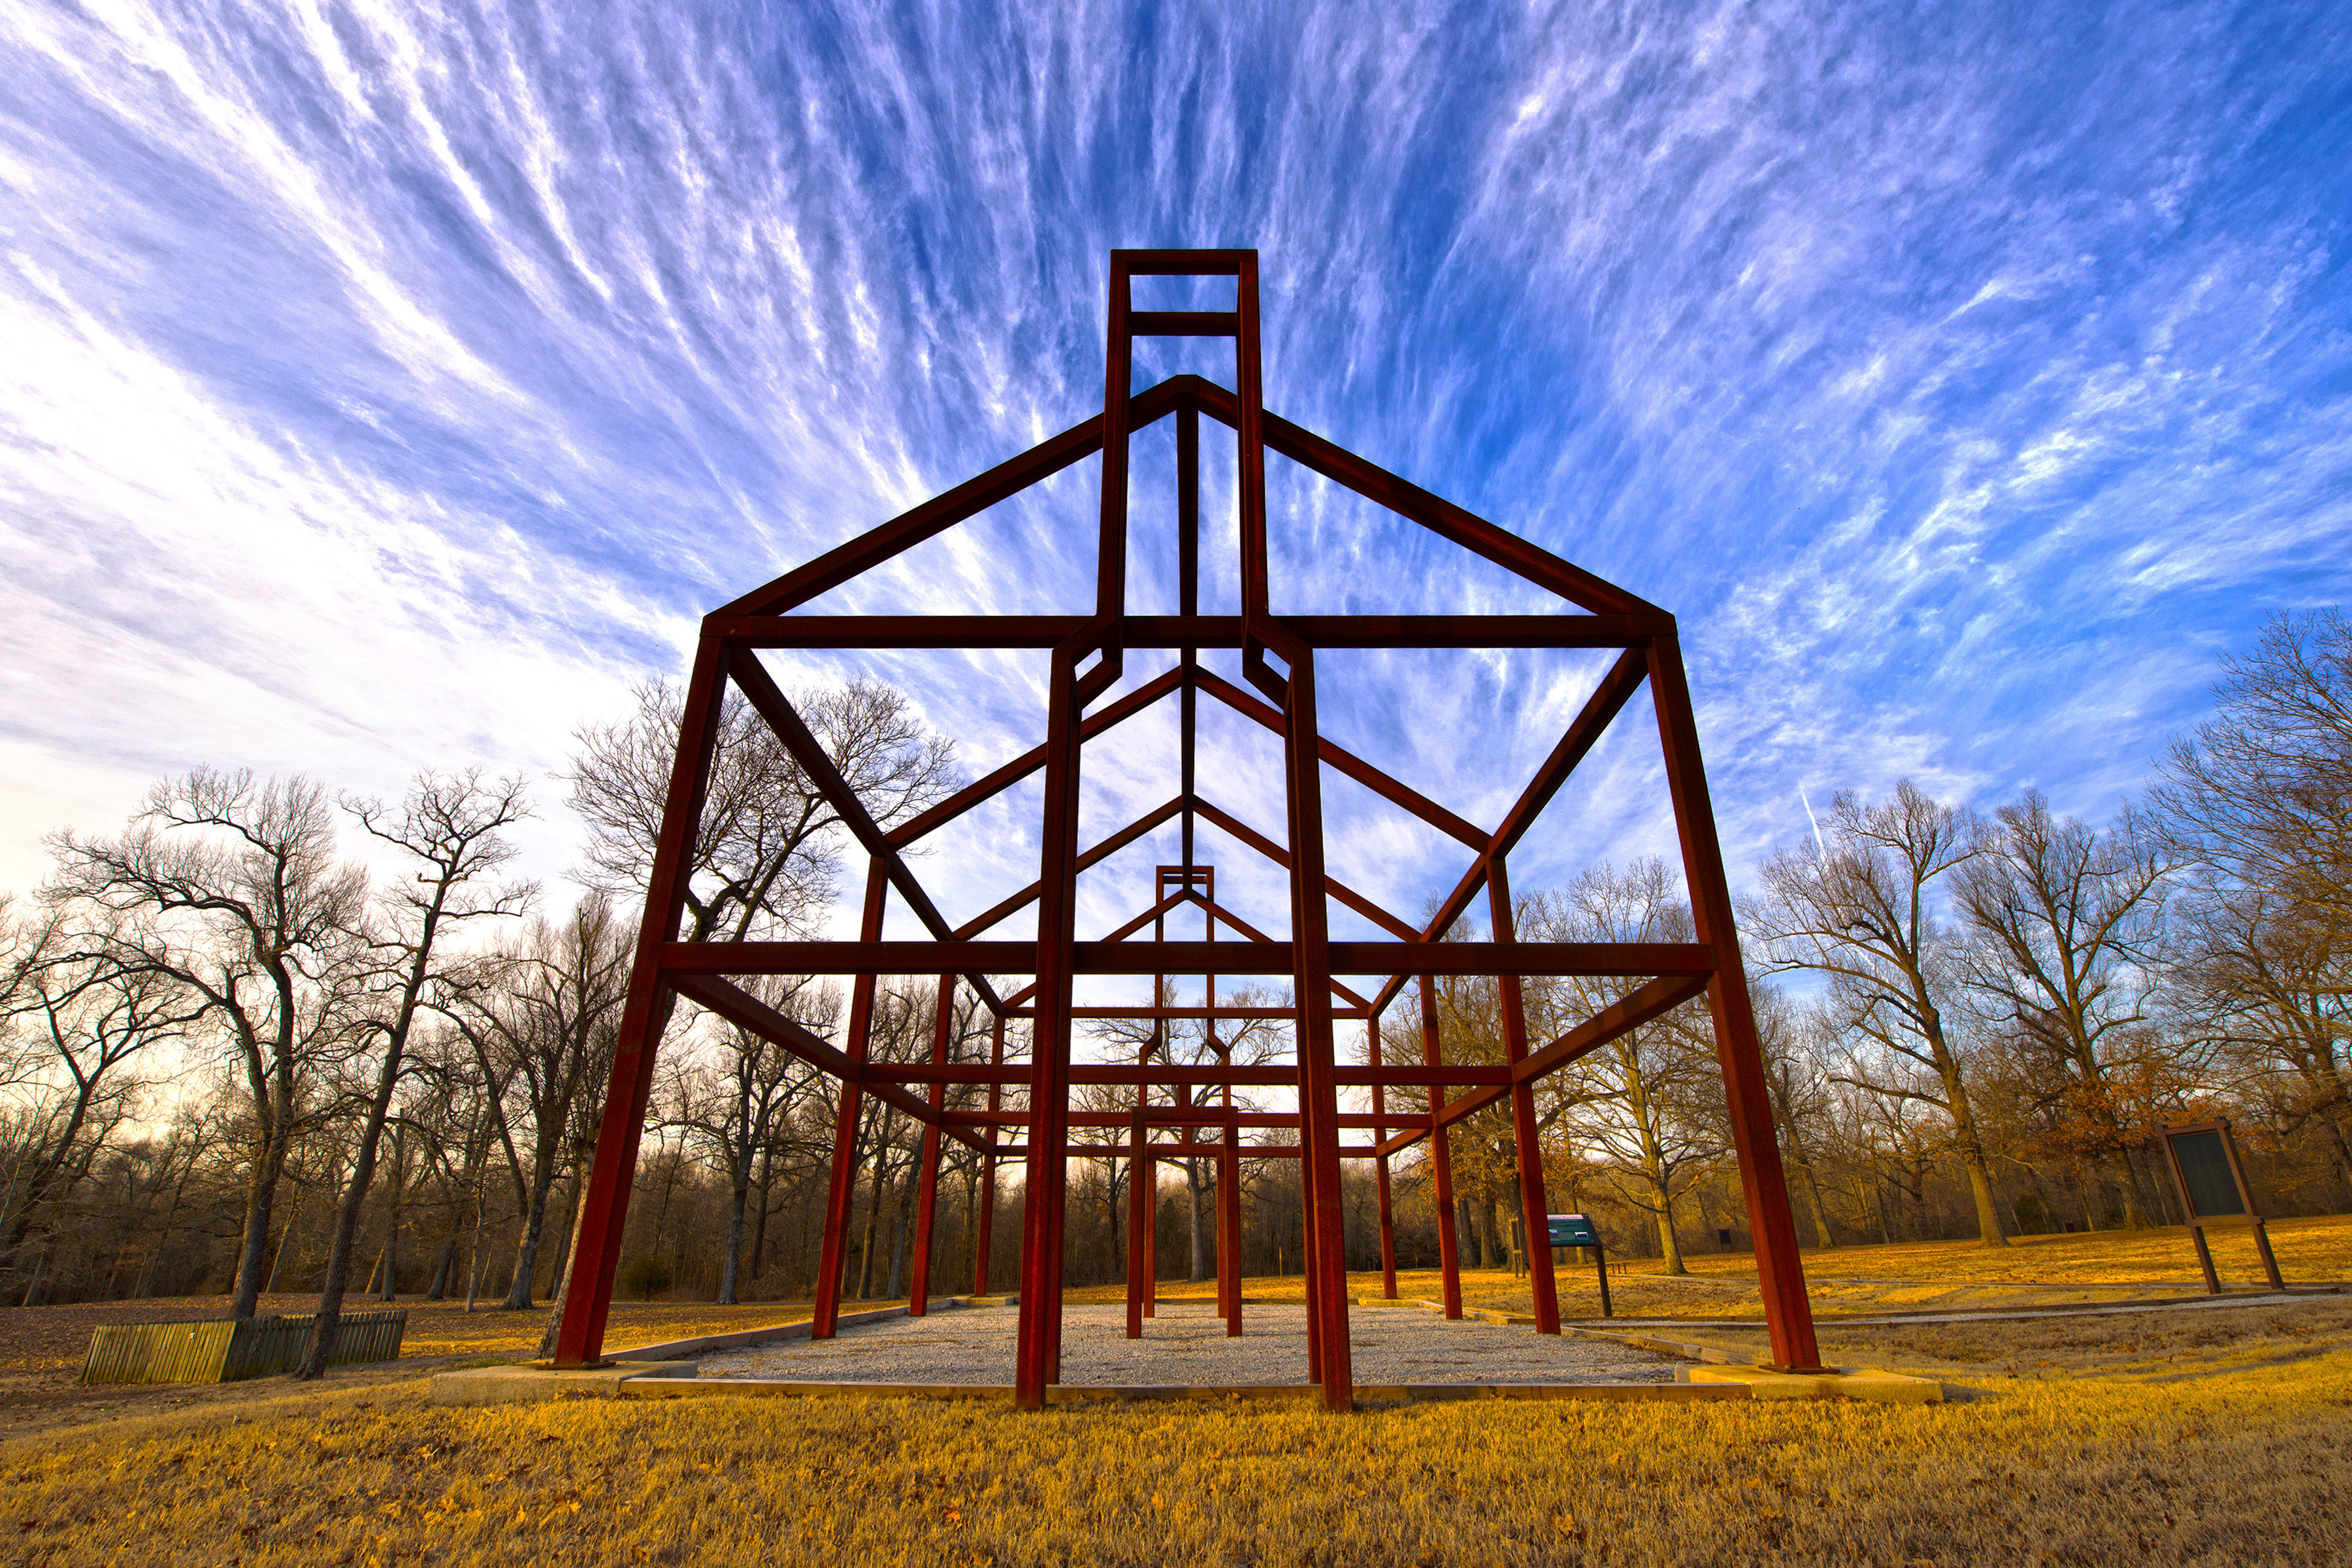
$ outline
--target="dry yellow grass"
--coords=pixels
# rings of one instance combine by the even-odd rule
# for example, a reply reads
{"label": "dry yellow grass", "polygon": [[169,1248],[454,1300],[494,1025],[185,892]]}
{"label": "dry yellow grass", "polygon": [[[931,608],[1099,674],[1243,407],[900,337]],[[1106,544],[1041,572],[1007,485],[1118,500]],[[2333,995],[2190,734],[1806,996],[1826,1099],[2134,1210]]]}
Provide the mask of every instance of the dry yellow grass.
{"label": "dry yellow grass", "polygon": [[[2278,1310],[2253,1339],[2303,1340],[2292,1363],[2250,1364],[2232,1338],[2162,1384],[2051,1367],[1969,1403],[1923,1408],[1779,1402],[1725,1405],[1435,1405],[1335,1417],[1291,1408],[1140,1405],[1023,1415],[1000,1407],[900,1401],[604,1403],[472,1409],[425,1405],[420,1384],[307,1392],[225,1413],[144,1417],[0,1446],[0,1556],[27,1564],[653,1563],[1403,1564],[1777,1562],[1859,1563],[2331,1563],[2352,1559],[2352,1523],[2339,1479],[2352,1442],[2352,1352],[2334,1348],[2347,1315],[2333,1301]],[[2333,1312],[2298,1330],[2286,1313]]]}
{"label": "dry yellow grass", "polygon": [[[2002,1249],[1963,1241],[1806,1250],[1802,1259],[1814,1310],[1822,1315],[2121,1302],[2202,1292],[2192,1240],[2185,1227],[2027,1238]],[[1617,1317],[1695,1319],[1756,1317],[1762,1310],[1750,1257],[1693,1256],[1688,1277],[1667,1277],[1659,1259],[1612,1261],[1611,1279]],[[2352,1215],[2276,1220],[2269,1227],[2275,1255],[2289,1283],[2341,1283],[2352,1278]],[[1527,1284],[1501,1269],[1470,1269],[1462,1274],[1465,1303],[1523,1312],[1531,1305]],[[2218,1228],[2208,1233],[2224,1284],[2252,1288],[2266,1284],[2252,1243],[2244,1233]],[[1594,1270],[1588,1265],[1561,1265],[1558,1274],[1563,1316],[1599,1319],[1600,1300]],[[1266,1300],[1303,1300],[1303,1281],[1292,1276],[1245,1280],[1245,1294]],[[1433,1269],[1399,1272],[1400,1296],[1436,1300],[1442,1295],[1442,1277]],[[1350,1273],[1350,1291],[1360,1296],[1378,1295],[1382,1282],[1377,1271]],[[1163,1296],[1213,1296],[1213,1285],[1162,1281]],[[1072,1300],[1123,1300],[1123,1288],[1112,1285],[1071,1294]]]}
{"label": "dry yellow grass", "polygon": [[[105,1324],[184,1321],[225,1316],[228,1304],[226,1297],[184,1297],[27,1308],[0,1308],[0,1372],[42,1372],[79,1368],[94,1328]],[[540,1342],[548,1316],[544,1307],[512,1312],[481,1310],[468,1315],[460,1303],[404,1299],[395,1303],[409,1313],[403,1342],[404,1357],[468,1355],[510,1357],[530,1353]],[[606,1340],[615,1348],[803,1321],[810,1315],[809,1303],[774,1302],[719,1306],[707,1302],[614,1303],[611,1310]],[[311,1295],[276,1295],[263,1300],[264,1313],[301,1313],[314,1310],[318,1300]],[[380,1302],[352,1302],[351,1310],[376,1310]],[[894,1303],[857,1303],[851,1310]]]}
{"label": "dry yellow grass", "polygon": [[[2352,1436],[2352,1297],[2281,1306],[2000,1323],[1824,1326],[1829,1360],[1933,1372],[1982,1392],[1966,1402],[1924,1409],[1832,1404],[1422,1405],[1333,1418],[1302,1407],[1140,1405],[1020,1415],[1002,1406],[886,1400],[613,1402],[478,1408],[431,1407],[413,1373],[360,1368],[308,1390],[273,1379],[162,1414],[140,1403],[0,1444],[0,1561],[37,1565],[746,1563],[1433,1564],[1764,1562],[1863,1563],[2330,1563],[2352,1559],[2352,1518],[2340,1482]],[[1818,1289],[2017,1291],[2171,1279],[2166,1234],[2080,1237],[2000,1253],[1967,1247],[1846,1249],[1807,1257]],[[541,1318],[432,1310],[412,1319],[411,1351],[446,1364],[529,1351]],[[616,1306],[615,1344],[792,1321],[795,1307]],[[2341,1276],[2352,1221],[2284,1223],[2278,1243],[2291,1277]],[[1704,1260],[1695,1286],[1726,1303],[1753,1293],[1731,1259]],[[1758,1331],[1696,1321],[1671,1337],[1754,1349]],[[1473,1298],[1503,1299],[1517,1282],[1474,1274]],[[1253,1297],[1296,1295],[1297,1279],[1249,1280]]]}
{"label": "dry yellow grass", "polygon": [[[614,1349],[801,1321],[812,1315],[809,1302],[772,1302],[720,1306],[707,1302],[615,1303],[610,1308],[605,1343]],[[434,1307],[422,1312],[413,1306],[404,1340],[404,1355],[492,1354],[513,1356],[535,1352],[546,1324],[545,1308],[520,1313],[466,1313]],[[850,1310],[899,1303],[849,1303]]]}

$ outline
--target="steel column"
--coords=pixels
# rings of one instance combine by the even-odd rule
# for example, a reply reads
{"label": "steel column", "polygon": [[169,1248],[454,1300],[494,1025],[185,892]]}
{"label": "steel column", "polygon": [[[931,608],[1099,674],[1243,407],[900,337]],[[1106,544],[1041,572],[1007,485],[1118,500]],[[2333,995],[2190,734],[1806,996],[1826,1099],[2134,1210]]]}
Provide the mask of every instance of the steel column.
{"label": "steel column", "polygon": [[[1437,1214],[1444,1316],[1456,1321],[1464,1316],[1463,1310],[1449,1138],[1442,1119],[1445,1105],[1443,1085],[1433,1083],[1429,1088],[1431,1154]],[[1433,976],[1419,976],[1418,984],[1425,1066],[1434,1068],[1442,1065],[1441,1038]]]}
{"label": "steel column", "polygon": [[[1553,1257],[1548,1243],[1548,1198],[1532,1081],[1516,1079],[1511,1089],[1516,1163],[1536,1325],[1538,1333],[1559,1335],[1559,1324]],[[1507,1060],[1515,1067],[1528,1058],[1528,1043],[1520,976],[1506,974],[1497,980]],[[1505,857],[1498,853],[1491,858],[1488,879],[1490,918],[1496,941],[1516,941],[1515,920]]]}
{"label": "steel column", "polygon": [[[574,1286],[567,1290],[552,1360],[559,1368],[592,1365],[599,1361],[662,1026],[667,1016],[659,955],[677,932],[692,869],[689,849],[702,814],[731,657],[719,640],[707,637],[699,643],[682,709],[679,743],[673,767],[591,1170],[566,1274]],[[583,1289],[578,1267],[584,1260],[591,1267]]]}
{"label": "steel column", "polygon": [[1302,1169],[1316,1200],[1309,1214],[1310,1293],[1318,1310],[1310,1314],[1321,1352],[1318,1375],[1328,1408],[1352,1409],[1353,1394],[1338,1130],[1328,907],[1326,903],[1314,651],[1291,641],[1272,649],[1288,661],[1286,753],[1289,777],[1296,971],[1294,1002],[1299,1012],[1297,1042],[1300,1083]]}
{"label": "steel column", "polygon": [[1022,1408],[1042,1409],[1046,1387],[1057,1381],[1071,1021],[1079,778],[1077,662],[1087,650],[1083,645],[1056,649],[1049,678],[1049,711],[1041,856],[1039,916],[1029,1108],[1031,1118],[1024,1170],[1024,1240],[1016,1348],[1015,1400]]}
{"label": "steel column", "polygon": [[[863,1099],[857,1080],[845,1078],[840,1086],[811,1332],[812,1339],[829,1339],[835,1334],[849,1226],[856,1177],[856,1154]],[[862,1066],[868,1051],[877,977],[862,973],[855,978],[845,1044],[852,1062]],[[870,861],[860,930],[871,940],[878,939],[886,910],[887,877],[879,858]]]}
{"label": "steel column", "polygon": [[[1379,1229],[1384,1300],[1398,1300],[1392,1214],[1390,1156],[1385,1151],[1387,1129],[1383,1087],[1376,1082],[1371,1088],[1374,1142],[1382,1152],[1376,1156]],[[1381,1020],[1377,1013],[1368,1023],[1369,1064],[1376,1069],[1382,1065]]]}
{"label": "steel column", "polygon": [[1696,934],[1716,952],[1716,969],[1707,989],[1734,1143],[1743,1181],[1774,1366],[1793,1371],[1820,1371],[1821,1363],[1736,926],[1676,637],[1654,637],[1648,651],[1648,668]]}
{"label": "steel column", "polygon": [[[977,1220],[971,1291],[976,1296],[988,1296],[992,1242],[996,1197],[998,1128],[992,1124],[985,1132],[990,1150],[982,1160],[982,1192]],[[1005,1018],[997,1016],[992,1022],[991,1070],[1001,1072],[1003,1063]],[[1002,1109],[1003,1082],[992,1079],[989,1085],[988,1109],[992,1116]]]}
{"label": "steel column", "polygon": [[[932,1083],[928,1101],[936,1120],[925,1125],[920,1151],[913,1258],[909,1284],[909,1316],[927,1316],[932,1258],[938,1178],[941,1152],[941,1128],[936,1118],[943,1107],[944,1082]],[[953,1026],[955,975],[949,973],[939,976],[931,1061],[937,1067],[949,1063]]]}

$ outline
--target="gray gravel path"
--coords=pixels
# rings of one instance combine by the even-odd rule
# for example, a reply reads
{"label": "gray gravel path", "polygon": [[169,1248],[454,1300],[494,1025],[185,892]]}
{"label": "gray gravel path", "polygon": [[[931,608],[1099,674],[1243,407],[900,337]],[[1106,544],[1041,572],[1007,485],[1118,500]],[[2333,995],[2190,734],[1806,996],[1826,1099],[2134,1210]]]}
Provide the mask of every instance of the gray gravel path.
{"label": "gray gravel path", "polygon": [[[1064,1313],[1062,1380],[1065,1384],[1138,1386],[1297,1383],[1306,1380],[1306,1310],[1297,1306],[1246,1306],[1243,1338],[1228,1339],[1212,1305],[1161,1304],[1139,1342],[1127,1340],[1122,1306],[1067,1306]],[[1357,1384],[1508,1384],[1673,1381],[1675,1362],[1649,1352],[1575,1336],[1546,1337],[1527,1327],[1448,1321],[1435,1312],[1410,1307],[1358,1308],[1351,1311],[1350,1340]],[[833,1342],[792,1341],[698,1357],[700,1375],[815,1382],[1011,1385],[1014,1366],[1014,1308],[961,1308],[844,1330]]]}

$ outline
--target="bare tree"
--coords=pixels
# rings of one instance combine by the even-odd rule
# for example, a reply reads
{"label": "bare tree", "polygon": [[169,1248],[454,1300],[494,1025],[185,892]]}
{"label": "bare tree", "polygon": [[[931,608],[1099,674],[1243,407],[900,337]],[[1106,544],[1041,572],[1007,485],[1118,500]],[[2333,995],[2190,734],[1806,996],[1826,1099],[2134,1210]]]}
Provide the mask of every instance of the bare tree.
{"label": "bare tree", "polygon": [[[716,1300],[722,1305],[737,1302],[755,1162],[771,1147],[798,1097],[811,1087],[817,1071],[779,1045],[737,1025],[724,1025],[719,1030],[712,1058],[679,1059],[671,1062],[668,1120],[698,1143],[727,1183],[729,1196],[726,1247]],[[838,994],[812,977],[764,976],[749,986],[772,1007],[821,1033],[829,1031],[839,1010]]]}
{"label": "bare tree", "polygon": [[1935,905],[1942,879],[1978,855],[1976,821],[1969,812],[1936,802],[1905,779],[1888,802],[1871,806],[1848,791],[1834,796],[1816,846],[1778,848],[1760,869],[1761,894],[1742,901],[1740,920],[1770,973],[1809,969],[1827,975],[1842,1020],[1890,1059],[1891,1074],[1857,1057],[1850,1064],[1857,1082],[1877,1093],[1923,1100],[1942,1113],[1969,1184],[1983,1243],[2006,1246],[1986,1153],[1969,1093],[1967,1064],[1947,1024],[1946,1005],[1958,981],[1956,942]]}
{"label": "bare tree", "polygon": [[478,771],[446,776],[427,771],[417,775],[396,811],[371,800],[347,800],[345,807],[365,832],[404,854],[418,868],[407,882],[394,884],[382,894],[380,917],[362,934],[372,958],[368,997],[358,1020],[362,1039],[375,1046],[374,1076],[361,1121],[351,1171],[339,1205],[312,1339],[299,1376],[308,1380],[322,1376],[332,1353],[360,1221],[375,1173],[380,1142],[407,1064],[407,1046],[449,929],[469,921],[520,914],[535,894],[535,887],[493,880],[515,853],[503,832],[530,815],[520,776],[486,784]]}
{"label": "bare tree", "polygon": [[2278,615],[2267,625],[2250,657],[2223,659],[2215,717],[2173,745],[2151,800],[2179,850],[2194,856],[2237,887],[2263,889],[2284,901],[2296,918],[2332,924],[2338,950],[2352,921],[2352,622],[2330,607],[2305,615]]}
{"label": "bare tree", "polygon": [[121,1120],[115,1112],[138,1085],[127,1080],[126,1064],[157,1045],[181,1040],[210,1005],[174,975],[140,963],[123,964],[121,953],[136,946],[125,941],[121,917],[107,916],[102,929],[84,933],[66,925],[61,909],[52,909],[23,939],[5,1018],[26,1026],[9,1031],[13,1070],[50,1084],[64,1076],[41,1136],[21,1165],[0,1215],[0,1257],[13,1261],[48,1201],[79,1182],[103,1146],[102,1132]]}
{"label": "bare tree", "polygon": [[1820,1130],[1824,1124],[1832,1089],[1823,1049],[1834,1030],[1822,1009],[1800,1007],[1771,984],[1760,982],[1751,985],[1752,1010],[1758,1024],[1759,1049],[1775,1121],[1780,1129],[1787,1165],[1797,1173],[1820,1248],[1828,1249],[1834,1246],[1815,1162]]}
{"label": "bare tree", "polygon": [[[830,903],[838,876],[842,822],[836,804],[820,789],[760,714],[731,689],[722,700],[702,815],[688,847],[681,941],[698,942],[786,935],[803,929]],[[641,895],[649,880],[683,718],[683,692],[665,680],[637,687],[635,712],[617,722],[576,730],[570,803],[589,827],[587,883],[607,895]],[[843,687],[795,689],[789,699],[867,815],[887,827],[944,797],[956,783],[951,742],[931,731],[900,692],[857,678]],[[665,1036],[677,999],[667,991],[656,997],[649,1030],[656,1041]]]}
{"label": "bare tree", "polygon": [[341,1007],[352,958],[350,933],[367,894],[364,872],[335,859],[333,819],[323,789],[302,776],[260,782],[248,771],[200,770],[157,784],[125,834],[118,838],[79,838],[68,830],[50,838],[59,870],[46,897],[82,900],[123,916],[149,915],[194,923],[193,941],[182,942],[169,930],[142,926],[142,941],[121,954],[122,963],[168,973],[201,994],[226,1026],[229,1047],[241,1065],[252,1115],[246,1213],[232,1301],[233,1315],[248,1317],[257,1310],[275,1197],[288,1155],[313,1109],[307,1101],[312,1074],[325,1057],[349,1040]]}
{"label": "bare tree", "polygon": [[2330,924],[2300,918],[2289,900],[2265,891],[2218,886],[2208,880],[2182,900],[2168,968],[2176,998],[2194,1017],[2190,1028],[2202,1032],[2231,1057],[2257,1073],[2285,1072],[2294,1089],[2283,1097],[2291,1125],[2315,1120],[2325,1129],[2343,1180],[2352,1182],[2352,1024],[2339,977],[2346,963]]}
{"label": "bare tree", "polygon": [[[689,848],[684,941],[743,940],[764,929],[780,933],[800,929],[832,900],[839,867],[839,813],[755,710],[732,692],[721,709],[704,812]],[[683,693],[666,681],[638,687],[635,711],[621,721],[576,731],[570,804],[588,825],[590,882],[607,894],[641,893],[649,878],[680,730]],[[902,695],[887,686],[859,679],[842,688],[795,690],[790,698],[853,793],[875,820],[887,826],[929,806],[954,786],[952,742],[930,731]]]}
{"label": "bare tree", "polygon": [[1979,940],[1970,951],[1967,975],[1972,1004],[1991,1022],[2012,1032],[2059,1074],[2065,1117],[2078,1127],[2111,1176],[2127,1226],[2147,1224],[2112,1078],[2120,1058],[2144,1053],[2150,1042],[2133,1040],[2157,982],[2153,967],[2172,863],[2155,837],[2129,819],[2105,831],[2052,815],[2039,792],[2029,792],[2020,802],[2000,807],[1982,852],[1958,871],[1958,905]]}
{"label": "bare tree", "polygon": [[[1696,1173],[1711,1165],[1730,1146],[1710,1029],[1687,1005],[1651,1023],[1626,1032],[1571,1067],[1561,1109],[1567,1126],[1581,1143],[1598,1152],[1616,1173],[1627,1201],[1654,1217],[1667,1274],[1686,1273],[1675,1230],[1675,1203]],[[1534,900],[1520,926],[1553,942],[1665,942],[1691,941],[1692,915],[1663,861],[1644,858],[1621,871],[1606,866],[1582,875],[1558,897]],[[1561,982],[1549,1009],[1561,1020],[1593,1017],[1633,989],[1633,981],[1583,976]]]}
{"label": "bare tree", "polygon": [[587,1157],[575,1111],[609,1066],[626,987],[634,933],[616,917],[605,899],[584,897],[561,926],[534,919],[518,944],[451,983],[436,1005],[468,1040],[485,1081],[507,1085],[507,1092],[489,1100],[492,1126],[509,1173],[519,1223],[514,1276],[502,1308],[513,1310],[530,1307],[550,1196],[560,1175]]}

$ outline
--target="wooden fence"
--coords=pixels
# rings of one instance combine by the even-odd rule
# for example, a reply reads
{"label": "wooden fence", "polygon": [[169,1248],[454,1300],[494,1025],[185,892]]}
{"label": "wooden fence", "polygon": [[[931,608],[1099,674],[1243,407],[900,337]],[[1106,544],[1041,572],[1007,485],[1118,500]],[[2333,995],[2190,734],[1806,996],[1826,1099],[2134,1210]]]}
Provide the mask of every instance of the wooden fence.
{"label": "wooden fence", "polygon": [[[82,1383],[230,1382],[291,1371],[307,1351],[316,1320],[310,1315],[99,1327],[95,1331],[81,1376]],[[341,1317],[331,1366],[397,1359],[407,1314],[405,1310],[348,1313]]]}

